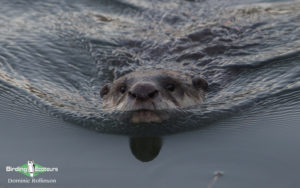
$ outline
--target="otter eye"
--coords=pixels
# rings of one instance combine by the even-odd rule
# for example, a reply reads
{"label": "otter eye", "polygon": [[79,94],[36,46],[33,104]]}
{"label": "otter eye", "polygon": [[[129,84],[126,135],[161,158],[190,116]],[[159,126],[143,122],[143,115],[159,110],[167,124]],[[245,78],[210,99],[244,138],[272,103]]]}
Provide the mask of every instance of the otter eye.
{"label": "otter eye", "polygon": [[167,86],[166,84],[166,89],[172,92],[173,91],[175,90],[175,85],[173,84],[168,84]]}
{"label": "otter eye", "polygon": [[126,86],[121,86],[119,89],[119,90],[122,94],[126,92]]}

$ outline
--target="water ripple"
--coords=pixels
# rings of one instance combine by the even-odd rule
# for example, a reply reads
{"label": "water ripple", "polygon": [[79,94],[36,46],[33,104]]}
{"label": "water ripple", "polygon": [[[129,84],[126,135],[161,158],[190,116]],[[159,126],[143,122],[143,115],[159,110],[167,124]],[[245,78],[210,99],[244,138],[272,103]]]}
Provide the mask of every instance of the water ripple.
{"label": "water ripple", "polygon": [[[273,106],[266,114],[276,113],[278,118],[293,110],[293,106],[298,105],[300,82],[300,13],[300,2],[230,6],[229,2],[216,3],[215,1],[163,1],[159,3],[152,1],[94,1],[90,0],[85,2],[75,1],[71,3],[67,0],[58,2],[46,1],[33,1],[30,5],[21,1],[8,1],[4,0],[0,9],[0,78],[1,86],[10,86],[3,90],[12,92],[1,95],[3,99],[11,95],[19,96],[18,92],[31,103],[55,116],[98,131],[110,133],[132,134],[149,133],[162,134],[188,130],[208,125],[212,122],[261,106],[260,112],[266,106]],[[102,112],[99,90],[103,84],[134,70],[168,68],[192,74],[199,74],[205,77],[211,86],[205,104],[187,111],[163,125],[137,126],[111,119],[111,115]],[[279,113],[271,110],[285,106],[284,111]],[[286,101],[291,104],[290,108],[285,105]]]}

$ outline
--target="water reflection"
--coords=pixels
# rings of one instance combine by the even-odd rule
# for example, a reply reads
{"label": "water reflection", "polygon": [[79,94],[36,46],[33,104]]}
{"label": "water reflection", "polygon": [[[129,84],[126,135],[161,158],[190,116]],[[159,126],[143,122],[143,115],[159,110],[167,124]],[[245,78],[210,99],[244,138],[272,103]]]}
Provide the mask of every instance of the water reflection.
{"label": "water reflection", "polygon": [[132,153],[135,157],[137,159],[143,162],[147,162],[151,161],[157,157],[161,149],[162,145],[162,138],[160,137],[130,137],[130,148]]}

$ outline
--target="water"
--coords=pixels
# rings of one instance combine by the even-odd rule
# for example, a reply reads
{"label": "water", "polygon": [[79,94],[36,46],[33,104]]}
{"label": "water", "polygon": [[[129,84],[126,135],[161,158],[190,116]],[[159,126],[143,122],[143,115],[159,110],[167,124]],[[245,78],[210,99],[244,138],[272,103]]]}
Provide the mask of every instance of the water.
{"label": "water", "polygon": [[[29,158],[61,166],[58,187],[81,187],[88,184],[116,187],[124,185],[133,187],[144,186],[146,182],[148,187],[180,187],[187,185],[194,187],[206,187],[211,180],[215,170],[223,170],[226,174],[217,181],[219,187],[253,187],[252,183],[260,187],[294,187],[300,183],[296,182],[298,149],[295,143],[299,142],[297,135],[299,122],[300,66],[300,1],[196,1],[136,1],[132,0],[124,1],[35,1],[1,0],[0,15],[0,93],[1,147],[4,154],[1,158],[1,167],[10,164],[22,165]],[[157,68],[167,68],[188,73],[192,75],[201,75],[208,81],[210,88],[205,103],[200,106],[186,111],[181,117],[175,118],[160,125],[138,126],[123,122],[116,121],[109,115],[102,112],[99,91],[102,85],[132,71]],[[132,137],[130,142],[127,137],[96,133],[103,133],[140,136],[149,133],[151,138]],[[9,186],[5,183],[9,175],[2,171],[0,175],[0,186]],[[140,148],[155,148],[150,154]],[[86,175],[78,180],[83,175],[75,170],[85,171]],[[23,150],[29,145],[35,148]],[[118,179],[120,183],[114,182],[110,179]],[[139,162],[151,160],[148,164]],[[186,173],[192,174],[186,177]]]}

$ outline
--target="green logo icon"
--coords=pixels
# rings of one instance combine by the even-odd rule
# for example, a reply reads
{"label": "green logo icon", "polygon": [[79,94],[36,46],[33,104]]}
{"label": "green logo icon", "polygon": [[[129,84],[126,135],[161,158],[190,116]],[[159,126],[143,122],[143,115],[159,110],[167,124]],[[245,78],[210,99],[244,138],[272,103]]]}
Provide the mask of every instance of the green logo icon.
{"label": "green logo icon", "polygon": [[47,170],[47,168],[42,166],[38,164],[33,162],[34,161],[28,161],[28,163],[23,165],[19,167],[21,170],[19,172],[29,177],[34,177],[41,173],[46,172]]}

